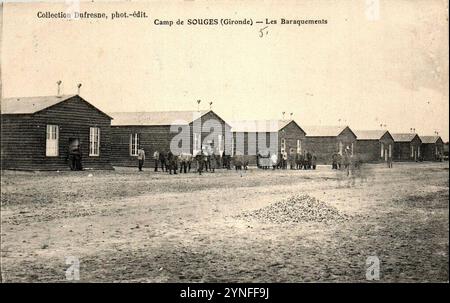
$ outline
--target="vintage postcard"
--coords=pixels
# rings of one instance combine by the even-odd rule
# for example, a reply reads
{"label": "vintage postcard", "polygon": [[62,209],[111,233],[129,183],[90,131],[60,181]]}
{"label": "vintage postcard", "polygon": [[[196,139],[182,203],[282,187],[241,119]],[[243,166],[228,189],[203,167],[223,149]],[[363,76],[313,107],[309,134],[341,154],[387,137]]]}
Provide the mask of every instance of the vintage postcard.
{"label": "vintage postcard", "polygon": [[[448,282],[449,240],[449,42],[447,1],[361,0],[204,1],[200,0],[111,1],[103,0],[3,1],[0,7],[1,46],[1,282],[107,282],[206,283],[403,282]],[[270,286],[229,288],[222,291],[198,285],[175,293],[180,298],[216,299],[221,298],[271,298]]]}

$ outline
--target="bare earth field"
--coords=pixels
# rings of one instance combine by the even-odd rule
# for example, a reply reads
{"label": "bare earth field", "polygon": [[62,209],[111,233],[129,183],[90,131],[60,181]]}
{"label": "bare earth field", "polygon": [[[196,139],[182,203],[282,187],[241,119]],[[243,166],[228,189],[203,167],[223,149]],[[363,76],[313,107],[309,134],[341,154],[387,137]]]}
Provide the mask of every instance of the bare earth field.
{"label": "bare earth field", "polygon": [[449,255],[449,163],[394,163],[393,170],[381,165],[365,165],[362,178],[357,178],[355,184],[342,173],[321,165],[316,171],[265,171],[254,168],[242,174],[220,170],[215,173],[170,175],[128,168],[118,168],[114,171],[52,172],[25,172],[3,171],[1,183],[1,261],[3,282],[66,282],[66,257],[74,256],[80,259],[80,282],[341,282],[366,281],[366,257],[377,256],[381,263],[381,282],[447,282]]}

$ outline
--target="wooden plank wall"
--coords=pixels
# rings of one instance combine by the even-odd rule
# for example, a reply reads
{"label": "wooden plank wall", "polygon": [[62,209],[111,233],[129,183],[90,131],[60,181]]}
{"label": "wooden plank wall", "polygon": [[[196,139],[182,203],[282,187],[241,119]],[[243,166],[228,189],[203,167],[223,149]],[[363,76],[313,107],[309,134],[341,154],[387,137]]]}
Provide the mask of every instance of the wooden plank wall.
{"label": "wooden plank wall", "polygon": [[[70,169],[67,159],[70,138],[79,138],[81,142],[83,167],[89,169],[112,169],[110,162],[110,150],[111,146],[110,137],[110,118],[100,112],[76,96],[33,115],[16,115],[9,117],[11,115],[1,115],[5,123],[2,127],[2,153],[5,157],[2,162],[5,168],[14,169],[47,170],[66,170]],[[59,125],[59,154],[55,157],[46,157],[46,124]],[[95,157],[89,155],[89,143],[90,127],[100,127],[100,155]]]}
{"label": "wooden plank wall", "polygon": [[347,146],[351,147],[352,142],[354,145],[354,153],[356,149],[356,137],[350,130],[346,129],[338,136],[322,137],[306,136],[306,150],[316,155],[318,164],[331,164],[332,158],[333,153],[337,153],[339,150],[339,142],[342,142],[344,148]]}
{"label": "wooden plank wall", "polygon": [[1,128],[1,151],[2,169],[33,169],[33,161],[34,153],[42,148],[39,144],[35,134],[36,125],[35,124],[32,115],[2,115]]}
{"label": "wooden plank wall", "polygon": [[[177,132],[170,132],[170,126],[161,126],[157,125],[153,126],[112,126],[112,164],[116,166],[137,166],[137,158],[130,155],[130,134],[135,133],[140,133],[140,146],[146,151],[146,160],[143,167],[154,167],[154,161],[152,157],[155,151],[168,153],[170,149],[170,144],[172,140],[177,134],[182,141],[189,142],[187,152],[192,153],[193,145],[193,122],[189,126],[189,132],[188,137],[181,133],[181,129]],[[223,137],[229,129],[229,127],[222,119],[212,112],[210,112],[201,117],[200,124],[202,128],[205,122],[211,119],[215,119],[220,122]],[[206,131],[202,131],[202,143],[210,133],[207,129]]]}
{"label": "wooden plank wall", "polygon": [[394,145],[394,156],[393,160],[396,161],[415,161],[414,157],[411,157],[411,146],[413,146],[415,152],[416,151],[420,148],[421,148],[421,144],[420,140],[416,137],[415,137],[412,142],[395,142]]}

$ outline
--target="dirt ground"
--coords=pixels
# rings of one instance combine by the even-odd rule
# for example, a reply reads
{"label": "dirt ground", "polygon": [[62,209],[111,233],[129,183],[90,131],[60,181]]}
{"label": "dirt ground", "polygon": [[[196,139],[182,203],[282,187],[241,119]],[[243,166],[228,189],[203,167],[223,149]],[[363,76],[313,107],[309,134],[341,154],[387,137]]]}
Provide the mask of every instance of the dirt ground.
{"label": "dirt ground", "polygon": [[[1,261],[3,282],[66,282],[66,257],[73,256],[80,260],[80,282],[339,282],[366,281],[366,258],[375,255],[380,259],[380,282],[448,282],[449,204],[449,163],[394,163],[393,170],[381,165],[365,165],[363,178],[357,177],[355,184],[342,173],[320,165],[316,171],[267,171],[254,168],[240,174],[233,171],[220,170],[200,176],[194,173],[171,176],[163,172],[155,173],[149,170],[139,173],[135,168],[118,168],[114,171],[53,172],[25,172],[3,171],[1,183]],[[297,194],[305,194],[335,208],[348,219],[332,221],[266,222],[241,216],[247,212],[252,212]]]}

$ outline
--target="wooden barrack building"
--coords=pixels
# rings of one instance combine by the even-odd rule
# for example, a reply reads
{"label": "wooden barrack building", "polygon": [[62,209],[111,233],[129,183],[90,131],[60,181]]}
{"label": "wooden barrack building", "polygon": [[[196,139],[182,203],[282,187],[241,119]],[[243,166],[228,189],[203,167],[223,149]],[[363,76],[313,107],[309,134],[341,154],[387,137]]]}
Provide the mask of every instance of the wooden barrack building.
{"label": "wooden barrack building", "polygon": [[[143,167],[153,167],[154,163],[152,159],[153,153],[156,151],[167,154],[171,149],[171,142],[173,145],[173,139],[181,144],[177,146],[182,148],[182,152],[194,154],[200,151],[203,147],[208,146],[218,154],[224,151],[226,138],[231,138],[230,127],[224,120],[211,110],[207,111],[173,111],[151,112],[121,112],[109,113],[113,117],[112,126],[112,164],[116,166],[135,166],[137,162],[137,152],[139,147],[145,150],[147,162],[146,160]],[[176,155],[180,152],[171,151]],[[214,130],[214,126],[221,129]]]}
{"label": "wooden barrack building", "polygon": [[422,142],[419,136],[415,133],[391,133],[394,140],[394,161],[419,161],[421,157],[421,144]]}
{"label": "wooden barrack building", "polygon": [[256,120],[236,121],[232,122],[233,144],[233,155],[240,154],[247,156],[250,165],[256,165],[257,155],[267,156],[274,153],[279,154],[286,152],[287,154],[296,153],[302,153],[305,142],[305,132],[294,120]]}
{"label": "wooden barrack building", "polygon": [[62,95],[57,96],[9,98],[2,99],[1,108],[1,160],[3,169],[36,170],[67,170],[71,168],[68,160],[69,148],[75,145],[81,148],[82,164],[85,169],[112,169],[110,162],[110,133],[111,117],[94,106],[78,95]]}
{"label": "wooden barrack building", "polygon": [[354,132],[347,126],[305,126],[304,128],[306,132],[306,150],[311,153],[315,154],[317,158],[317,163],[324,164],[330,164],[332,160],[332,155],[335,153],[343,154],[344,150],[348,148],[351,154],[355,153],[356,138],[357,138]]}
{"label": "wooden barrack building", "polygon": [[354,130],[357,137],[357,143],[355,147],[355,152],[358,156],[361,161],[365,162],[386,162],[392,158],[394,146],[394,140],[389,131],[385,130]]}
{"label": "wooden barrack building", "polygon": [[437,161],[442,159],[444,152],[444,143],[441,137],[439,136],[420,136],[420,138],[422,142],[421,148],[422,154],[422,159],[426,161]]}

